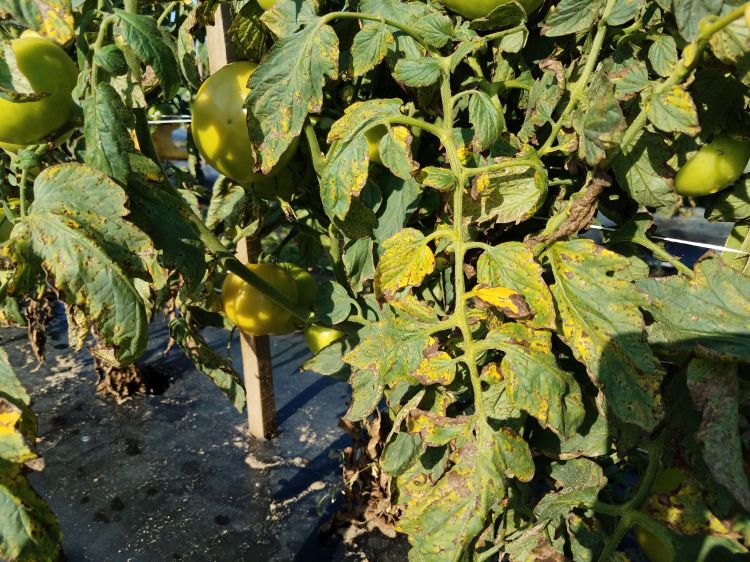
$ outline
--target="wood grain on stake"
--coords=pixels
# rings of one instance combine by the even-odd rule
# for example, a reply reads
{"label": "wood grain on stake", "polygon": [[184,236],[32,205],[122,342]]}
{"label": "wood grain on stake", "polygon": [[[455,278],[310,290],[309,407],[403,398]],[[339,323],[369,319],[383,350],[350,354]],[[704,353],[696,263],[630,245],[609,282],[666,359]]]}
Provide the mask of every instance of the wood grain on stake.
{"label": "wood grain on stake", "polygon": [[[242,370],[246,388],[249,431],[252,436],[263,439],[268,439],[277,433],[277,423],[274,391],[272,377],[272,368],[269,336],[249,336],[241,333]],[[214,73],[234,59],[226,34],[231,22],[229,5],[222,4],[216,9],[214,25],[207,28],[207,42],[210,72]],[[253,238],[244,238],[238,243],[236,257],[244,263],[248,263],[259,255],[259,241]]]}

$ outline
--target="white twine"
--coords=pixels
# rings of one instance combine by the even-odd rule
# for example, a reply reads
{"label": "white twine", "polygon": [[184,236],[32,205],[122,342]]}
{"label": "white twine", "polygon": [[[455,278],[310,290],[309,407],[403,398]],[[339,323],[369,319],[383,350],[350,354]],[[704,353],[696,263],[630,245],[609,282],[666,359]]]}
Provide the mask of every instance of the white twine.
{"label": "white twine", "polygon": [[[750,256],[750,252],[735,249],[708,243],[680,239],[668,237],[652,236],[653,240],[654,239],[681,245],[735,254],[746,256]],[[192,122],[191,116],[175,116],[175,118],[154,120],[149,120],[148,123],[152,125],[171,124],[184,124]],[[589,229],[604,231],[615,231],[616,229],[599,225],[590,225]]]}

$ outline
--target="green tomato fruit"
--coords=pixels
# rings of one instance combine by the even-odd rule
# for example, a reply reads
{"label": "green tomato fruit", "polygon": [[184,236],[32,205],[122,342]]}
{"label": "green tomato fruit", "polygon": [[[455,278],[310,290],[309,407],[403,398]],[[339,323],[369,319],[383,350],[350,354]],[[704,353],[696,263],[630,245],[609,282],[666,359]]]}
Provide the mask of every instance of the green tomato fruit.
{"label": "green tomato fruit", "polygon": [[75,64],[61,47],[53,41],[34,34],[27,34],[10,42],[15,56],[18,69],[24,75],[35,92],[50,94],[36,101],[17,103],[0,98],[0,147],[13,152],[22,147],[38,143],[65,125],[69,120],[74,108],[74,104],[71,94],[77,82],[78,70]]}
{"label": "green tomato fruit", "polygon": [[225,66],[212,75],[201,85],[193,103],[192,133],[198,150],[207,162],[223,175],[245,185],[271,177],[286,167],[296,151],[298,139],[293,142],[270,173],[265,176],[254,171],[254,159],[247,127],[244,102],[249,92],[247,85],[248,79],[257,67],[255,63],[240,61]]}
{"label": "green tomato fruit", "polygon": [[[508,3],[508,0],[441,0],[442,3],[451,10],[469,19],[475,19],[485,17],[496,8],[500,6]],[[515,0],[522,5],[528,15],[539,9],[544,0]]]}
{"label": "green tomato fruit", "polygon": [[643,527],[636,525],[634,529],[637,540],[641,548],[651,562],[673,562],[673,557],[670,552],[659,537]]}
{"label": "green tomato fruit", "polygon": [[252,184],[252,188],[256,195],[261,198],[267,200],[276,200],[278,197],[285,201],[290,201],[296,190],[295,179],[293,173],[288,169],[284,169],[274,176],[264,177],[256,181]]}
{"label": "green tomato fruit", "polygon": [[[234,273],[229,273],[226,277],[222,287],[222,305],[227,318],[243,332],[249,335],[256,336],[288,333],[286,329],[292,315],[273,301],[269,296],[244,281]],[[265,281],[290,300],[297,301],[297,286],[293,278],[284,269],[272,264],[247,264],[250,270]]]}
{"label": "green tomato fruit", "polygon": [[313,354],[318,354],[321,350],[335,342],[345,337],[345,333],[337,329],[318,325],[312,325],[304,330],[305,341]]}
{"label": "green tomato fruit", "polygon": [[257,0],[258,3],[263,10],[268,10],[272,8],[275,4],[277,0]]}
{"label": "green tomato fruit", "polygon": [[315,303],[318,292],[318,284],[314,277],[306,270],[296,264],[290,263],[280,263],[277,265],[290,274],[297,284],[298,294],[297,301],[301,306],[310,307]]}
{"label": "green tomato fruit", "polygon": [[722,135],[700,149],[678,172],[674,184],[677,193],[686,196],[703,196],[712,194],[726,188],[736,182],[742,174],[750,158],[750,141],[738,141],[727,135]]}

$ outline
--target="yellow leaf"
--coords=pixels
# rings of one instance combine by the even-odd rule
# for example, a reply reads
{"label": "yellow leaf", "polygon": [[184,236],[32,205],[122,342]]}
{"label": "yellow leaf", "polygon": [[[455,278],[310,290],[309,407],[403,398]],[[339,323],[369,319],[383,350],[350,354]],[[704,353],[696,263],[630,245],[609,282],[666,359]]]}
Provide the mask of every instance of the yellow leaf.
{"label": "yellow leaf", "polygon": [[530,316],[531,312],[524,298],[521,294],[514,290],[502,287],[483,287],[480,286],[466,294],[466,298],[473,298],[499,309],[504,314],[511,318],[524,318]]}
{"label": "yellow leaf", "polygon": [[424,358],[417,368],[412,374],[418,381],[425,385],[437,384],[446,385],[450,384],[453,380],[455,376],[456,366],[452,358],[445,352],[439,351],[430,357]]}
{"label": "yellow leaf", "polygon": [[399,232],[383,243],[384,252],[378,265],[375,282],[377,291],[388,299],[392,297],[394,293],[403,288],[421,284],[425,277],[433,271],[435,266],[434,254],[427,244],[424,235],[416,229],[408,228]]}

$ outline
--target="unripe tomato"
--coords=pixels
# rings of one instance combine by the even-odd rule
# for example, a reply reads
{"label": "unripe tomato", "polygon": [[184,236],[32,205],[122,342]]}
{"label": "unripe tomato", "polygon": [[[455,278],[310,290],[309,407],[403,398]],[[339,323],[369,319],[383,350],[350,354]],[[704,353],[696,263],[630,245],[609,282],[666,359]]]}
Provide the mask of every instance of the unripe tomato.
{"label": "unripe tomato", "polygon": [[206,161],[223,175],[243,184],[247,185],[274,175],[285,168],[297,148],[297,140],[291,145],[271,172],[265,176],[253,171],[254,160],[246,122],[246,114],[243,104],[248,93],[247,80],[258,65],[254,63],[242,61],[227,65],[209,77],[201,86],[193,103],[192,134],[198,149]]}
{"label": "unripe tomato", "polygon": [[[288,324],[292,315],[274,302],[269,296],[245,282],[235,274],[229,272],[222,286],[222,302],[224,311],[229,320],[243,332],[249,335],[257,336],[282,333]],[[293,278],[281,268],[272,264],[249,264],[248,268],[286,297],[293,301],[297,300],[297,285]]]}
{"label": "unripe tomato", "polygon": [[673,557],[667,548],[657,536],[648,530],[638,525],[634,527],[636,538],[641,548],[651,562],[673,562]]}
{"label": "unripe tomato", "polygon": [[690,196],[702,196],[715,193],[735,183],[742,174],[750,158],[750,141],[738,141],[727,135],[723,135],[715,139],[710,143],[702,147],[678,172],[674,183],[676,192],[681,195]]}
{"label": "unripe tomato", "polygon": [[284,169],[277,174],[271,177],[264,177],[260,180],[253,183],[252,188],[255,194],[262,199],[271,200],[276,200],[277,196],[286,201],[290,201],[296,190],[295,179],[293,173],[288,169]]}
{"label": "unripe tomato", "polygon": [[298,294],[297,299],[297,303],[305,307],[311,307],[315,302],[318,292],[318,284],[314,277],[306,270],[296,264],[284,262],[277,265],[289,273],[296,282]]}
{"label": "unripe tomato", "polygon": [[[441,0],[442,3],[451,10],[469,19],[475,19],[487,16],[491,11],[500,6],[507,3],[507,0]],[[522,5],[527,14],[531,14],[541,6],[543,0],[515,0]]]}
{"label": "unripe tomato", "polygon": [[30,34],[11,41],[18,68],[28,81],[35,92],[51,94],[37,101],[17,103],[0,98],[0,147],[10,151],[16,151],[22,147],[38,143],[67,123],[75,106],[71,94],[76,85],[78,73],[76,65],[59,45],[51,40]]}
{"label": "unripe tomato", "polygon": [[257,0],[259,5],[262,9],[267,10],[271,9],[275,4],[277,0]]}
{"label": "unripe tomato", "polygon": [[338,340],[344,338],[346,334],[337,329],[314,324],[306,328],[304,332],[304,337],[307,344],[311,351],[315,354],[319,353],[321,350]]}
{"label": "unripe tomato", "polygon": [[367,140],[369,157],[370,162],[382,164],[379,149],[380,140],[387,134],[387,127],[383,125],[378,125],[366,131],[365,136]]}

